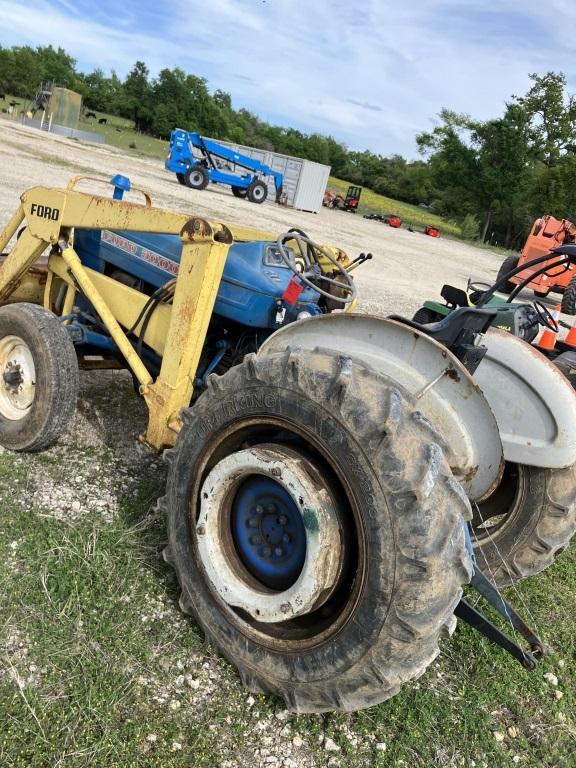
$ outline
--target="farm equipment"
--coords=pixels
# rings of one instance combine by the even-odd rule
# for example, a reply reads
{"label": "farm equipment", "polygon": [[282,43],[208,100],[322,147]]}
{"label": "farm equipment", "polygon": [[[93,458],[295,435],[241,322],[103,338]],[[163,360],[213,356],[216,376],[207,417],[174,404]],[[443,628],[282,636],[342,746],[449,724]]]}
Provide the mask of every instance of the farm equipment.
{"label": "farm equipment", "polygon": [[[520,282],[533,290],[536,296],[541,298],[547,296],[550,291],[562,294],[561,306],[563,314],[576,315],[576,266],[572,263],[566,263],[559,266],[554,266],[555,250],[559,246],[576,243],[576,226],[566,219],[559,220],[550,215],[545,215],[535,221],[520,255],[507,257],[502,264],[498,273],[498,281],[514,269],[516,273],[501,284],[500,290],[510,294]],[[534,260],[550,252],[550,259],[534,262]],[[525,269],[516,271],[517,266]]]}
{"label": "farm equipment", "polygon": [[[197,133],[176,129],[171,132],[169,156],[165,162],[166,169],[175,173],[180,184],[199,190],[205,189],[209,182],[230,186],[234,195],[239,198],[245,198],[254,203],[262,203],[267,199],[268,189],[267,178],[272,178],[276,193],[275,198],[278,203],[282,195],[283,175],[258,160],[242,154],[213,140],[202,137]],[[238,168],[249,172],[237,172]]]}
{"label": "farm equipment", "polygon": [[[115,176],[114,199],[76,191],[76,178],[65,189],[33,188],[22,194],[20,207],[0,234],[0,252],[19,234],[0,267],[0,444],[9,449],[35,451],[51,446],[71,422],[78,385],[78,367],[128,367],[149,410],[143,442],[164,453],[169,466],[166,494],[158,503],[169,524],[165,559],[175,567],[181,589],[180,606],[195,617],[209,639],[235,667],[250,690],[278,694],[295,711],[355,710],[382,702],[423,672],[439,652],[439,638],[454,630],[456,613],[531,670],[545,649],[480,570],[481,555],[494,579],[520,578],[543,569],[564,546],[575,526],[576,395],[550,362],[509,334],[485,333],[495,314],[489,309],[459,308],[434,326],[335,311],[353,307],[356,292],[350,271],[370,258],[364,253],[352,261],[337,248],[316,244],[300,229],[274,235],[185,215],[120,199],[130,184]],[[525,651],[462,598],[462,585],[469,581],[528,643]],[[502,523],[496,559],[488,529],[486,547],[477,547],[484,521],[507,516],[505,500],[519,484],[530,491],[524,508]],[[486,366],[490,383],[483,392],[475,379]]]}
{"label": "farm equipment", "polygon": [[333,194],[328,188],[325,192],[323,200],[323,206],[330,208],[356,213],[359,205],[362,188],[357,186],[349,186],[345,198],[340,194]]}

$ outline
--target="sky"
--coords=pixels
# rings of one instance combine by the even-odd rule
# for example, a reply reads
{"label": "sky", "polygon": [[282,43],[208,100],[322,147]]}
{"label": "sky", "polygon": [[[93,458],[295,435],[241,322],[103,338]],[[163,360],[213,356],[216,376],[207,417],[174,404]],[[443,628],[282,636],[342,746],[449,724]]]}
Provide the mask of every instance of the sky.
{"label": "sky", "polygon": [[333,136],[352,149],[417,158],[415,135],[436,125],[438,112],[445,107],[483,119],[499,116],[511,94],[523,95],[530,86],[529,73],[566,72],[570,92],[576,91],[576,79],[571,77],[576,50],[576,3],[572,0],[505,0],[489,3],[484,0],[348,0],[174,0],[165,4],[156,0],[0,0],[0,45],[59,45],[76,58],[81,72],[99,68],[125,77],[137,59],[145,60],[153,76],[163,67],[177,67],[207,79],[210,90],[221,89],[231,93],[235,109],[245,107],[266,121]]}

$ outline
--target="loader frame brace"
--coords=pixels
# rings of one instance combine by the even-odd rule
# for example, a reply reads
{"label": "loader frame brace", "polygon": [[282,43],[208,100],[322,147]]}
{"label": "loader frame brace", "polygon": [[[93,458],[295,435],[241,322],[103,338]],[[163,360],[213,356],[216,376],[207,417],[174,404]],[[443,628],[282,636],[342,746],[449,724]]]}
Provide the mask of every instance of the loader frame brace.
{"label": "loader frame brace", "polygon": [[[48,277],[43,293],[43,305],[52,310],[55,279],[66,287],[61,314],[64,323],[68,324],[78,290],[84,295],[98,315],[138,382],[149,411],[148,427],[141,440],[158,450],[174,445],[181,426],[180,411],[190,403],[195,376],[230,244],[235,240],[273,239],[268,233],[241,227],[228,228],[224,224],[152,207],[149,197],[144,194],[144,205],[84,193],[74,189],[84,177],[74,177],[66,189],[32,188],[22,195],[21,204],[0,235],[0,252],[4,250],[17,231],[25,225],[0,268],[0,302],[5,301],[16,289],[34,262],[49,248]],[[160,372],[154,381],[125,333],[148,299],[147,295],[84,266],[72,245],[73,228],[118,230],[178,234],[182,242],[180,266],[172,306],[162,304],[144,339],[163,357]]]}

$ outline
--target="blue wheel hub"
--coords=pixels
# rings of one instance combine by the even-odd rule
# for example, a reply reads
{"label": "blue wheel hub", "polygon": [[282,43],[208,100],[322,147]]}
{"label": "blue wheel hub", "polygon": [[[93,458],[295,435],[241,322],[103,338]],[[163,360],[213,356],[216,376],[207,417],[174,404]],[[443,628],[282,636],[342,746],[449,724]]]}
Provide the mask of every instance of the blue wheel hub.
{"label": "blue wheel hub", "polygon": [[291,496],[281,484],[267,477],[255,475],[242,483],[232,503],[231,516],[232,535],[240,559],[251,574],[267,587],[277,590],[286,590],[296,581],[302,569],[306,553],[306,534],[300,511]]}

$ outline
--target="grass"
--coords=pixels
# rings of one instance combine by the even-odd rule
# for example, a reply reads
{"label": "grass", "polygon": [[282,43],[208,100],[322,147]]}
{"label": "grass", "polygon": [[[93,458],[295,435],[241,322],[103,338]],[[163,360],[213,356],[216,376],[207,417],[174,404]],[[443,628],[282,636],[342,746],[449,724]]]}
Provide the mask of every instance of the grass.
{"label": "grass", "polygon": [[[418,682],[407,686],[393,700],[367,711],[351,715],[297,716],[285,721],[279,701],[258,695],[253,700],[241,686],[233,669],[204,646],[200,630],[177,609],[178,590],[172,573],[159,556],[165,539],[164,522],[152,506],[163,487],[164,471],[147,472],[135,491],[119,492],[119,515],[105,521],[95,510],[73,523],[52,518],[49,507],[30,500],[31,478],[38,466],[63,487],[73,481],[80,463],[98,462],[102,475],[114,472],[121,458],[111,449],[95,449],[82,459],[72,444],[67,459],[47,453],[33,458],[0,453],[0,724],[0,765],[23,768],[100,766],[195,767],[263,765],[272,741],[278,754],[298,736],[304,744],[291,754],[298,766],[366,766],[506,768],[518,765],[533,768],[569,768],[573,763],[576,723],[574,716],[576,618],[572,611],[576,589],[576,552],[567,551],[549,571],[522,585],[522,593],[552,652],[532,674],[466,627],[460,627],[452,640],[444,643],[442,656]],[[330,737],[341,749],[335,756],[319,744],[321,737]],[[552,671],[559,677],[559,687],[548,684],[542,673]],[[386,751],[376,750],[376,743],[386,743]]]}

